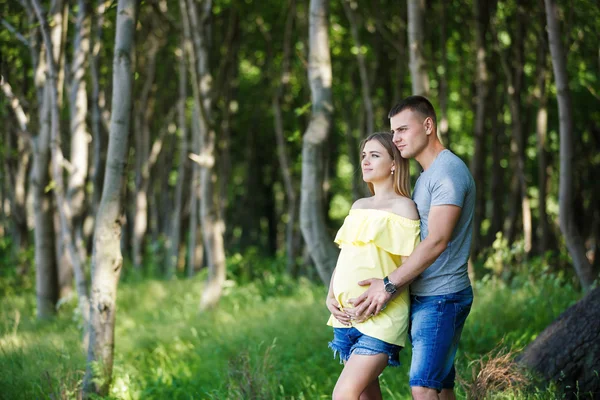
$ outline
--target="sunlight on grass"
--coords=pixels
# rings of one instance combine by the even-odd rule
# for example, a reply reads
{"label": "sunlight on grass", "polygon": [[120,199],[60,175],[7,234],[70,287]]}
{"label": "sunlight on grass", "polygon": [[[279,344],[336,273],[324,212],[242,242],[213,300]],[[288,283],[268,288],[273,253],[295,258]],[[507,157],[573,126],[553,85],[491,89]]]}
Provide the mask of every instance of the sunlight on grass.
{"label": "sunlight on grass", "polygon": [[[239,399],[252,397],[270,399],[329,399],[341,367],[326,346],[332,331],[325,325],[328,315],[323,303],[326,288],[303,279],[295,281],[282,277],[270,277],[263,281],[228,288],[217,310],[198,314],[198,303],[203,282],[200,278],[168,281],[149,280],[122,284],[119,291],[114,372],[111,399]],[[0,391],[12,399],[41,398],[74,398],[80,386],[85,366],[85,355],[80,345],[81,333],[77,325],[76,304],[67,304],[53,322],[37,322],[31,306],[35,300],[30,293],[1,301],[0,345]],[[472,373],[473,361],[493,349],[502,341],[508,348],[518,349],[528,344],[551,320],[580,297],[571,287],[556,277],[548,276],[532,281],[517,276],[509,285],[493,278],[485,278],[475,285],[476,299],[465,329],[457,361],[458,376],[468,379]],[[408,374],[410,350],[401,353],[401,368],[387,368],[382,377],[383,394],[390,399],[409,399]],[[529,395],[497,393],[499,399],[525,398],[552,399],[551,393],[540,392]],[[22,315],[15,333],[16,311]],[[464,389],[458,387],[458,394],[464,396]]]}

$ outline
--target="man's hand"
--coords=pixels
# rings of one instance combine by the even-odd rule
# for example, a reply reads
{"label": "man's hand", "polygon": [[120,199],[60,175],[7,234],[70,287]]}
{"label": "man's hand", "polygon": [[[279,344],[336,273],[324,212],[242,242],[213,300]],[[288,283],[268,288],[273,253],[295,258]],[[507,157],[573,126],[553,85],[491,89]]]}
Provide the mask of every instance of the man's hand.
{"label": "man's hand", "polygon": [[373,316],[377,315],[385,306],[392,296],[385,289],[382,279],[373,278],[357,282],[361,286],[370,286],[361,296],[349,300],[350,303],[354,305],[354,308],[347,309],[347,313],[357,322],[362,322]]}
{"label": "man's hand", "polygon": [[328,309],[331,313],[338,321],[344,325],[349,326],[351,325],[350,316],[345,313],[341,308],[335,297],[328,296],[326,300],[326,305]]}

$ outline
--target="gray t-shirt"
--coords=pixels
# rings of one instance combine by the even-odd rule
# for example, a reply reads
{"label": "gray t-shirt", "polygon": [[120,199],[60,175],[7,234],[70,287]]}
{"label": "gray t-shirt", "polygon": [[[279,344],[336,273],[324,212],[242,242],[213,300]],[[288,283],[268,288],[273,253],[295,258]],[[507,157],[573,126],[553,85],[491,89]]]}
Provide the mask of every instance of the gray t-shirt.
{"label": "gray t-shirt", "polygon": [[472,175],[463,161],[449,150],[442,150],[428,169],[422,172],[415,185],[413,197],[419,211],[421,224],[421,241],[428,237],[428,218],[431,207],[442,205],[455,205],[462,208],[459,219],[454,229],[448,246],[435,262],[430,266],[418,277],[410,285],[411,294],[424,296],[454,293],[470,287],[467,265],[470,251],[475,201],[475,185]]}

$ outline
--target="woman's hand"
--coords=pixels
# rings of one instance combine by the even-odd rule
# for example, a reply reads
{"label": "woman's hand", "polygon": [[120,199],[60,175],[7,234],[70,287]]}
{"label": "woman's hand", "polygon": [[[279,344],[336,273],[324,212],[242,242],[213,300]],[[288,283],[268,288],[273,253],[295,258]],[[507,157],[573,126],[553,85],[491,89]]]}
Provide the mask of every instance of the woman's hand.
{"label": "woman's hand", "polygon": [[337,300],[332,296],[327,296],[326,303],[327,308],[331,313],[338,321],[344,325],[349,326],[351,325],[350,316],[345,313],[341,308]]}

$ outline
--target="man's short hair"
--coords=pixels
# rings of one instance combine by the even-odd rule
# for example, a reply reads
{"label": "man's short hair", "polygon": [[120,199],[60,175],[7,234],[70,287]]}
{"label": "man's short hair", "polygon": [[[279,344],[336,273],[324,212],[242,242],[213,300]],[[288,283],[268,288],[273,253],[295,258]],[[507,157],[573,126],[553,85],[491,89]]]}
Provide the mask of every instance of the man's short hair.
{"label": "man's short hair", "polygon": [[406,98],[402,101],[394,106],[390,111],[387,118],[391,118],[394,116],[407,109],[418,112],[425,118],[430,117],[435,125],[437,126],[437,122],[435,110],[433,106],[429,100],[423,96],[416,95],[414,96],[410,96]]}

